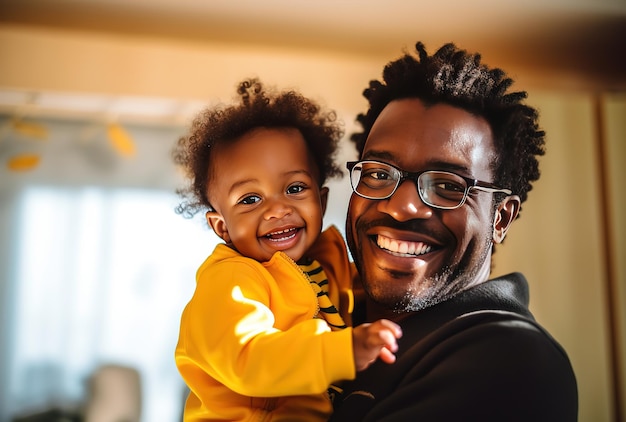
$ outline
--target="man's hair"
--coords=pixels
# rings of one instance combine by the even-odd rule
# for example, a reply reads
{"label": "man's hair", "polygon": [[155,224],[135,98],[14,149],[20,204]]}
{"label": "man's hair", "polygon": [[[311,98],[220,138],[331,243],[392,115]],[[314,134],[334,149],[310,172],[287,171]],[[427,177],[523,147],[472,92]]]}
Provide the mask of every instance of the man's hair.
{"label": "man's hair", "polygon": [[493,134],[496,153],[491,164],[494,175],[493,183],[501,187],[511,189],[524,203],[533,183],[540,175],[537,157],[544,154],[544,132],[538,128],[538,114],[536,110],[521,103],[527,96],[526,92],[506,92],[513,82],[501,69],[488,67],[481,63],[481,55],[470,54],[451,43],[444,45],[432,56],[428,55],[423,44],[419,41],[416,45],[418,57],[407,54],[387,64],[383,72],[383,82],[373,80],[363,94],[370,104],[366,114],[359,114],[357,120],[363,128],[363,132],[353,134],[351,138],[355,143],[360,157],[373,124],[383,109],[390,101],[406,98],[418,98],[428,105],[443,103],[458,107],[484,118],[490,126]]}
{"label": "man's hair", "polygon": [[182,167],[190,180],[190,186],[177,192],[185,199],[176,209],[177,213],[190,217],[202,210],[210,210],[211,206],[208,199],[211,178],[220,176],[212,174],[211,169],[214,149],[219,145],[233,144],[248,132],[256,128],[295,128],[301,133],[307,145],[307,149],[319,171],[319,185],[323,185],[328,177],[342,176],[340,168],[335,164],[334,159],[339,142],[343,135],[343,125],[337,119],[335,112],[331,110],[324,110],[315,102],[292,90],[279,92],[265,88],[257,78],[243,80],[239,85],[237,91],[239,102],[231,105],[220,105],[204,110],[195,118],[187,135],[180,138],[173,152],[174,162]]}

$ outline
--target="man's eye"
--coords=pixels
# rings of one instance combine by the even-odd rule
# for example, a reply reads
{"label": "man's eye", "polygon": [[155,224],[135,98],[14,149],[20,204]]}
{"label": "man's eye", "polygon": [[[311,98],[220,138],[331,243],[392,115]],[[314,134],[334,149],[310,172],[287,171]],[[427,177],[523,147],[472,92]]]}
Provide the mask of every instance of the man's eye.
{"label": "man's eye", "polygon": [[465,189],[465,187],[464,186],[454,182],[445,181],[441,181],[433,185],[436,190],[438,190],[448,192],[464,193]]}
{"label": "man's eye", "polygon": [[465,193],[465,186],[455,182],[446,181],[438,181],[432,184],[430,188],[431,192],[440,197],[443,198],[455,201],[459,201]]}
{"label": "man's eye", "polygon": [[371,187],[380,186],[386,186],[393,181],[392,175],[388,172],[383,170],[377,169],[373,169],[362,172],[361,181],[367,185]]}
{"label": "man's eye", "polygon": [[254,195],[249,195],[245,197],[238,202],[239,204],[250,205],[258,202],[262,199],[258,196]]}
{"label": "man's eye", "polygon": [[388,173],[379,171],[372,170],[370,171],[364,172],[363,176],[365,177],[374,179],[379,180],[384,180],[390,177]]}
{"label": "man's eye", "polygon": [[295,185],[292,185],[287,188],[287,193],[290,194],[296,194],[301,192],[305,190],[306,188],[306,186],[299,184]]}

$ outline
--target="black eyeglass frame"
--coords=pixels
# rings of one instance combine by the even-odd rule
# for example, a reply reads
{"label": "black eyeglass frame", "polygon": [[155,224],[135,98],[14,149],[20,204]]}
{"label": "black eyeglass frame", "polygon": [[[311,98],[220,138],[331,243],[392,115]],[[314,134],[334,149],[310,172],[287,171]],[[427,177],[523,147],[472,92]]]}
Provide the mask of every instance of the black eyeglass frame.
{"label": "black eyeglass frame", "polygon": [[[353,192],[366,199],[377,200],[381,200],[390,198],[404,181],[411,180],[415,183],[418,194],[423,202],[430,207],[447,210],[460,208],[464,204],[471,189],[492,193],[503,193],[510,196],[513,192],[509,189],[501,188],[491,183],[469,178],[449,171],[429,170],[414,172],[406,171],[388,163],[375,160],[361,160],[359,161],[347,161],[346,166],[350,173],[350,181]],[[429,201],[425,200],[419,186],[419,177],[427,173],[439,173],[450,174],[460,178],[466,182],[466,186],[463,197],[458,205],[450,207],[442,206],[433,204]],[[400,177],[396,182],[396,184],[392,191],[387,195],[379,197],[374,197],[363,194],[357,191],[357,187],[353,183],[352,172],[356,165],[364,163],[381,164],[390,167],[399,173]]]}

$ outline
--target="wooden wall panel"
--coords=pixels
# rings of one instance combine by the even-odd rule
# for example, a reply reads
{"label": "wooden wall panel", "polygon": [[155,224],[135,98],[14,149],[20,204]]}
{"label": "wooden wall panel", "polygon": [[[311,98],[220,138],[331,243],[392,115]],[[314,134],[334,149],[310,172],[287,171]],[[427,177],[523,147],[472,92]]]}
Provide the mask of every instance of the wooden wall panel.
{"label": "wooden wall panel", "polygon": [[606,198],[606,223],[605,227],[607,250],[606,262],[608,266],[610,302],[611,308],[614,362],[614,381],[616,385],[615,399],[620,405],[619,409],[621,420],[626,420],[626,220],[626,94],[607,95],[600,99],[599,110],[602,127],[599,134],[602,138],[602,159]]}

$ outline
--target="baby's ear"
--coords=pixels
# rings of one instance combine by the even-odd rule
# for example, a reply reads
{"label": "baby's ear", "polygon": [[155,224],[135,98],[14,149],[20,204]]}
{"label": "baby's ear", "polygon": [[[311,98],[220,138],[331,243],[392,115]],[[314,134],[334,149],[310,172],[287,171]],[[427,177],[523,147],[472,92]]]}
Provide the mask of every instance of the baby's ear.
{"label": "baby's ear", "polygon": [[329,188],[325,186],[324,186],[320,188],[320,200],[321,206],[322,216],[324,216],[326,211],[327,205],[328,200]]}
{"label": "baby's ear", "polygon": [[518,215],[521,204],[520,196],[512,195],[505,198],[498,206],[494,217],[493,228],[493,241],[497,244],[502,243],[512,223]]}
{"label": "baby's ear", "polygon": [[216,234],[226,243],[230,243],[231,241],[225,221],[223,217],[218,213],[214,211],[208,211],[205,215],[207,222],[211,227]]}

